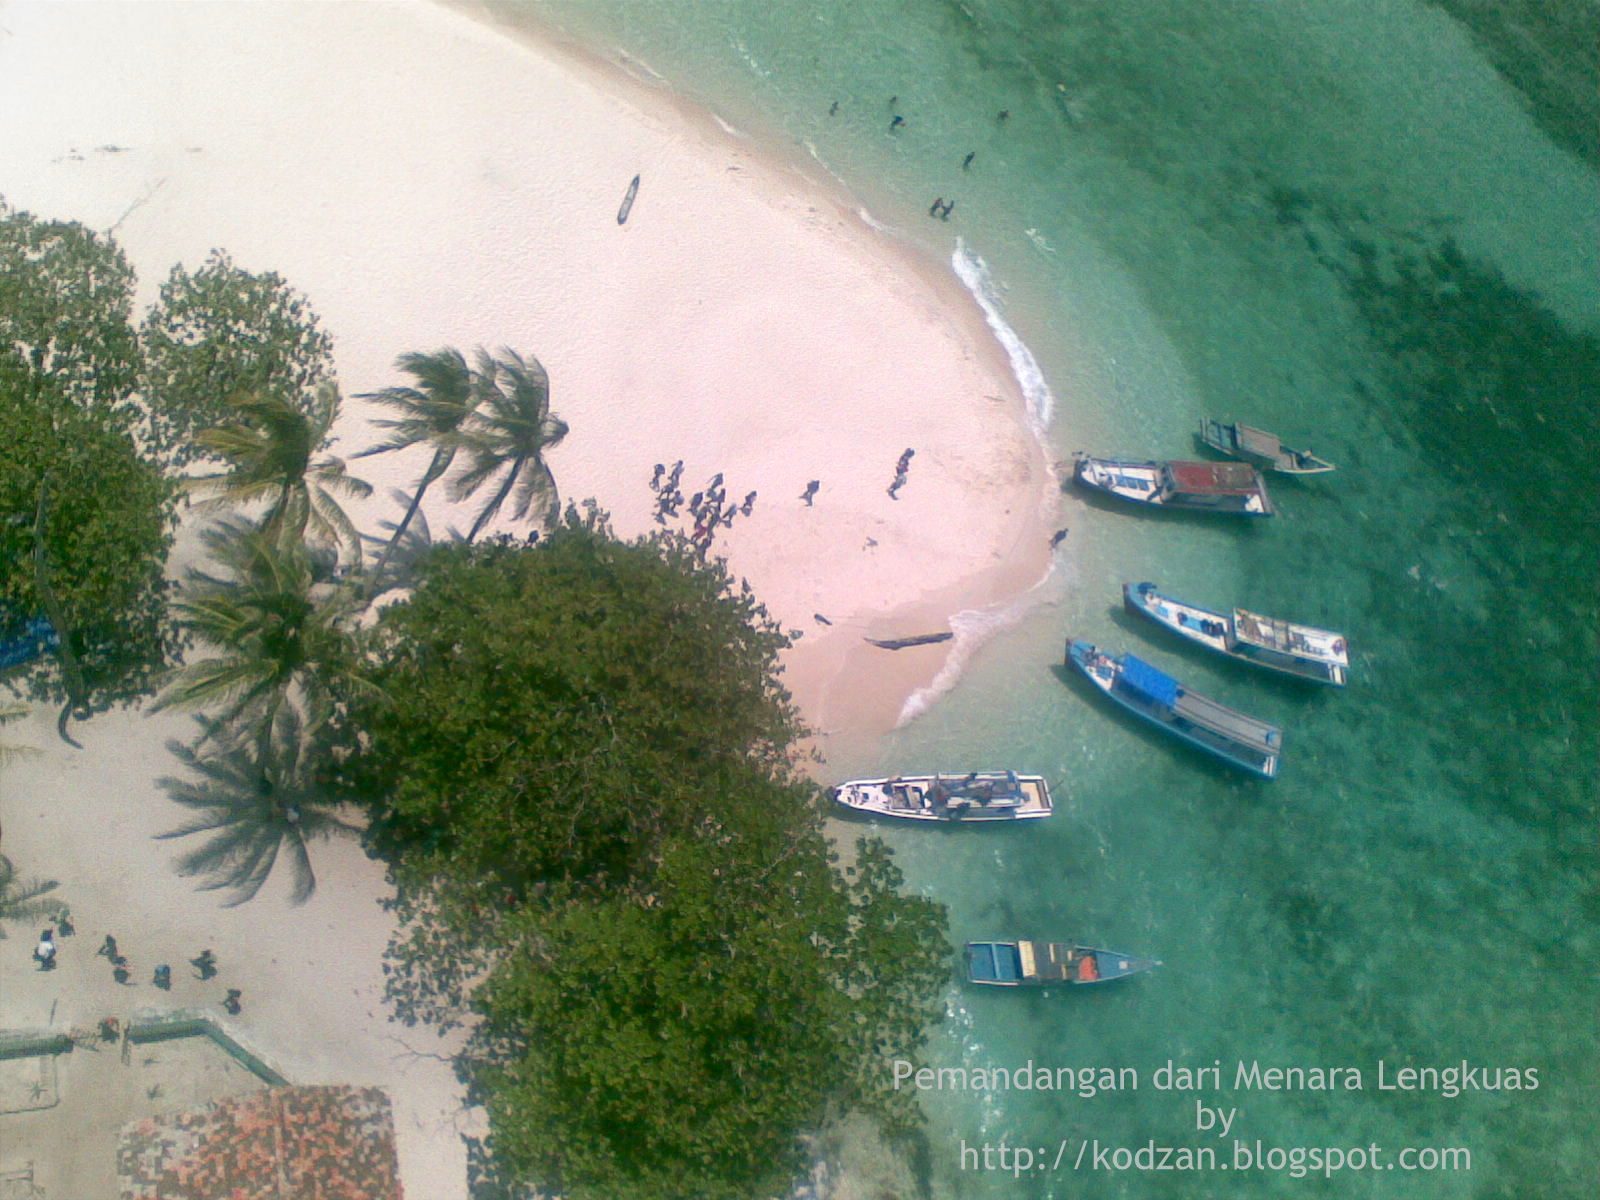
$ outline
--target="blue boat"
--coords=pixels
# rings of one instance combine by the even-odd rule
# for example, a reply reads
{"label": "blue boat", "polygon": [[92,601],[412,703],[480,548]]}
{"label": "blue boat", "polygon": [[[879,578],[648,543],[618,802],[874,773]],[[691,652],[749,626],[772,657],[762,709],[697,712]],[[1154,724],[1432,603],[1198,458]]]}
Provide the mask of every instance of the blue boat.
{"label": "blue boat", "polygon": [[1069,639],[1066,658],[1118,704],[1186,742],[1237,767],[1267,779],[1276,777],[1283,734],[1278,727],[1241,713],[1187,689],[1170,676],[1130,654],[1117,658],[1099,651],[1092,644],[1076,639]]}
{"label": "blue boat", "polygon": [[1113,982],[1160,966],[1159,961],[1071,943],[1020,940],[1001,942],[971,942],[966,947],[967,978],[974,984],[1005,987],[1044,987],[1055,985],[1085,986]]}
{"label": "blue boat", "polygon": [[36,616],[23,623],[20,631],[15,635],[0,639],[0,671],[29,662],[59,645],[59,639],[54,628],[46,617]]}

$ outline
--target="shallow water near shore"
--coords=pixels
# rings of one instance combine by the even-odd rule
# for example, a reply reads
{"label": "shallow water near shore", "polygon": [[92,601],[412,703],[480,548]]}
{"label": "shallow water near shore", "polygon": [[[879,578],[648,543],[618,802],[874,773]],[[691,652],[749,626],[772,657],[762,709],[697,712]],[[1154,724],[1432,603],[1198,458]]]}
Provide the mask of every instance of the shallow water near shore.
{"label": "shallow water near shore", "polygon": [[[988,266],[1004,317],[1037,358],[1055,396],[1053,451],[1199,458],[1191,433],[1206,414],[1260,425],[1341,465],[1331,477],[1269,481],[1280,516],[1259,524],[1151,517],[1063,494],[1058,568],[1019,618],[981,645],[943,698],[844,774],[1007,766],[1049,774],[1062,811],[1050,822],[1003,830],[885,830],[913,884],[949,905],[953,938],[1078,937],[1166,960],[1154,976],[1090,994],[982,994],[956,983],[929,1057],[935,1066],[1134,1067],[1136,1091],[929,1092],[927,1143],[910,1157],[932,1197],[1301,1195],[1438,1197],[1594,1195],[1596,951],[1596,532],[1600,437],[1591,389],[1600,372],[1595,171],[1556,145],[1465,28],[1426,3],[978,0],[940,5],[579,1],[516,7],[610,56],[620,49],[739,129],[827,168],[877,220],[947,259],[957,237]],[[1059,665],[1067,633],[1148,658],[1193,687],[1286,728],[1282,775],[1269,784],[1240,777],[1121,717]],[[1206,659],[1120,613],[1120,583],[1142,578],[1213,608],[1235,605],[1348,632],[1354,651],[1350,688],[1320,691]],[[1071,1169],[1083,1139],[1108,1147],[1213,1147],[1222,1166],[1190,1173]],[[1260,1147],[1379,1147],[1378,1167],[1306,1183],[1289,1170],[1233,1169]],[[1519,1068],[1538,1088],[1410,1089],[1379,1086],[1403,1067]],[[1362,1090],[1271,1090],[1236,1086],[1237,1064],[1358,1069]],[[1471,1170],[1405,1171],[1401,1148],[1466,1148]],[[1162,1090],[1154,1072],[1165,1063],[1220,1068],[1220,1086]],[[1237,1112],[1227,1138],[1201,1128],[1196,1104]],[[1034,1154],[1033,1170],[991,1153],[1002,1144]],[[935,197],[956,201],[947,224],[926,215]]]}

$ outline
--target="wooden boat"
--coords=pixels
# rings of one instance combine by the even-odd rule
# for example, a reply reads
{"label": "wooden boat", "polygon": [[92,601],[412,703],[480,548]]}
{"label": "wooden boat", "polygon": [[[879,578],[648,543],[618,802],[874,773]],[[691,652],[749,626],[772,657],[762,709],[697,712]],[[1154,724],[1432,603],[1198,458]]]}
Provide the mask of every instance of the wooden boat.
{"label": "wooden boat", "polygon": [[1118,659],[1097,650],[1091,643],[1069,639],[1067,660],[1086,674],[1092,682],[1120,705],[1186,742],[1237,767],[1265,778],[1276,777],[1283,735],[1280,729],[1183,688],[1176,680],[1129,653]]}
{"label": "wooden boat", "polygon": [[1226,455],[1243,460],[1263,470],[1272,470],[1288,474],[1313,474],[1334,471],[1336,466],[1308,452],[1284,447],[1276,435],[1246,425],[1225,423],[1212,418],[1202,419],[1199,437],[1204,444]]}
{"label": "wooden boat", "polygon": [[1077,944],[1023,940],[995,942],[970,942],[966,948],[967,978],[974,984],[1005,987],[1045,987],[1057,984],[1080,986],[1108,983],[1150,970],[1161,965],[1159,961]]}
{"label": "wooden boat", "polygon": [[849,781],[831,789],[836,802],[855,811],[907,820],[973,823],[1035,819],[1051,815],[1053,806],[1047,783],[1041,775],[1019,775],[1012,771],[974,772],[967,775],[897,776],[893,778]]}
{"label": "wooden boat", "polygon": [[1242,662],[1332,686],[1346,685],[1349,662],[1347,639],[1339,633],[1262,616],[1237,607],[1227,614],[1194,606],[1161,594],[1154,583],[1123,584],[1124,602],[1128,611],[1143,615],[1189,640]]}
{"label": "wooden boat", "polygon": [[1273,516],[1273,509],[1260,473],[1248,464],[1176,461],[1155,461],[1141,462],[1101,459],[1079,454],[1074,461],[1074,478],[1080,485],[1134,502],[1179,509],[1256,516]]}
{"label": "wooden boat", "polygon": [[617,222],[620,226],[626,223],[637,196],[641,180],[640,175],[636,174],[631,181],[617,214]]}

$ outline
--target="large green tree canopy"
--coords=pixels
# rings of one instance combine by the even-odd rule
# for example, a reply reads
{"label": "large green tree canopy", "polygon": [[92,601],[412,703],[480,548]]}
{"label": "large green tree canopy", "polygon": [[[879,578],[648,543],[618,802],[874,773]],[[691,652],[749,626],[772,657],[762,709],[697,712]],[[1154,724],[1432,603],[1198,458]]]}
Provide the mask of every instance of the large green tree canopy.
{"label": "large green tree canopy", "polygon": [[43,220],[0,203],[0,644],[48,618],[62,644],[52,653],[6,670],[5,680],[39,698],[65,699],[79,716],[150,692],[175,645],[163,569],[175,518],[176,482],[165,473],[194,457],[196,434],[241,411],[235,400],[268,398],[319,412],[312,392],[331,371],[329,344],[305,300],[272,274],[251,275],[217,252],[195,273],[176,268],[139,334],[133,326],[134,273],[116,242],[77,223]]}
{"label": "large green tree canopy", "polygon": [[117,244],[75,222],[44,221],[0,203],[0,363],[12,367],[7,384],[13,396],[50,404],[65,402],[97,411],[113,425],[127,430],[138,414],[132,398],[141,359],[131,321],[135,276]]}
{"label": "large green tree canopy", "polygon": [[197,271],[176,266],[160,289],[158,302],[142,323],[143,390],[151,441],[164,458],[180,466],[211,454],[195,435],[233,419],[239,399],[266,394],[304,406],[310,413],[317,386],[332,379],[331,339],[320,328],[308,301],[275,273],[253,273],[237,267],[226,253],[214,250]]}
{"label": "large green tree canopy", "polygon": [[74,223],[43,221],[0,205],[0,641],[16,636],[28,622],[46,616],[63,642],[55,653],[9,670],[6,677],[38,698],[66,700],[79,715],[148,692],[171,644],[162,568],[174,518],[173,487],[134,441],[141,413],[135,392],[140,352],[130,321],[134,275],[115,243]]}
{"label": "large green tree canopy", "polygon": [[900,878],[880,842],[863,841],[850,871],[838,869],[823,838],[816,789],[795,774],[790,751],[800,726],[777,677],[777,655],[788,641],[750,594],[669,535],[627,542],[574,513],[535,548],[505,542],[435,549],[412,596],[384,611],[374,636],[379,700],[355,702],[342,774],[373,812],[372,845],[391,863],[402,927],[390,951],[390,993],[402,1018],[472,1028],[460,1065],[474,1098],[489,1108],[493,1154],[502,1173],[574,1198],[737,1197],[780,1188],[800,1167],[800,1138],[838,1108],[865,1108],[901,1125],[911,1112],[887,1090],[883,1056],[915,1053],[949,971],[941,907],[899,894]]}
{"label": "large green tree canopy", "polygon": [[148,692],[165,661],[172,634],[166,611],[165,556],[171,541],[174,490],[155,465],[140,457],[130,437],[46,389],[47,401],[10,371],[0,370],[0,549],[0,639],[14,634],[29,617],[47,616],[65,643],[61,652],[24,667],[27,690],[37,699],[70,700],[75,709],[92,711]]}

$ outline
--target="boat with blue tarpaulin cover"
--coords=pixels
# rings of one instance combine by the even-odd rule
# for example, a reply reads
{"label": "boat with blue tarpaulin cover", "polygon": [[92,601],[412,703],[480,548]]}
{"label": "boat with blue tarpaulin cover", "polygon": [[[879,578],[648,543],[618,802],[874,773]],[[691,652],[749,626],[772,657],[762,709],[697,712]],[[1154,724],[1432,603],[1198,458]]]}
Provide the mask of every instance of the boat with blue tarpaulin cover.
{"label": "boat with blue tarpaulin cover", "polygon": [[1182,686],[1172,677],[1129,653],[1118,659],[1079,639],[1068,639],[1066,660],[1085,674],[1102,691],[1122,707],[1193,746],[1253,774],[1269,779],[1277,776],[1283,732],[1276,726],[1239,712]]}

